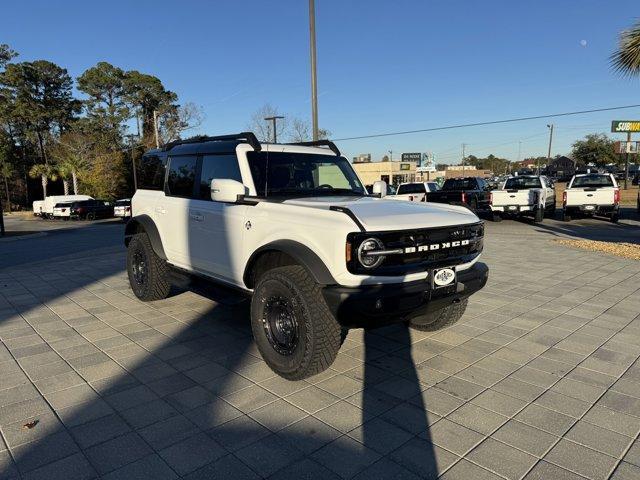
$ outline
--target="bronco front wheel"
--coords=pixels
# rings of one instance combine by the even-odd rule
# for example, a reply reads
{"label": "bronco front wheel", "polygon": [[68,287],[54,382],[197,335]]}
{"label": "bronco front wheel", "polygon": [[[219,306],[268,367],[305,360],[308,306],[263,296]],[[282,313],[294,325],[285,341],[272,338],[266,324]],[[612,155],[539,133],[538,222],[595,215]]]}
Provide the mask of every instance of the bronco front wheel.
{"label": "bronco front wheel", "polygon": [[160,300],[166,298],[170,291],[169,271],[166,262],[162,259],[154,252],[149,239],[146,233],[138,233],[133,236],[128,244],[127,253],[127,271],[130,285],[137,298],[144,301]]}
{"label": "bronco front wheel", "polygon": [[328,309],[320,288],[304,267],[296,265],[273,268],[263,274],[258,280],[251,303],[251,321],[253,334],[258,348],[267,365],[277,374],[288,380],[300,380],[322,372],[333,363],[341,344],[341,327]]}

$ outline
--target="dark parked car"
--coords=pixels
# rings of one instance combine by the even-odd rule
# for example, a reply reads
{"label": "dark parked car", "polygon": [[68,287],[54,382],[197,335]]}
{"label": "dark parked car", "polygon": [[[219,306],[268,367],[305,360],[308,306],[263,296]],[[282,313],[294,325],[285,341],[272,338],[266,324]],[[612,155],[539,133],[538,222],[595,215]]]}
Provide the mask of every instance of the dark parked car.
{"label": "dark parked car", "polygon": [[71,217],[78,219],[92,220],[100,218],[110,218],[114,216],[114,207],[112,203],[102,200],[85,200],[74,202],[71,206]]}
{"label": "dark parked car", "polygon": [[490,186],[483,178],[477,177],[466,177],[462,178],[454,178],[445,180],[441,190],[437,192],[432,192],[427,194],[427,202],[442,203],[465,206],[474,211],[485,211],[490,209]]}

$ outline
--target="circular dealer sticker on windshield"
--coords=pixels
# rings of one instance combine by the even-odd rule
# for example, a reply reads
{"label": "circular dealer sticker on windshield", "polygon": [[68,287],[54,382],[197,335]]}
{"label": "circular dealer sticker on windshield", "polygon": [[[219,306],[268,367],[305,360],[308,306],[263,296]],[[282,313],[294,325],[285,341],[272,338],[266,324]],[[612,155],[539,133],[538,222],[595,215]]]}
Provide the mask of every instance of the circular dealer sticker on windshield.
{"label": "circular dealer sticker on windshield", "polygon": [[435,285],[440,287],[450,285],[455,279],[455,271],[450,268],[444,268],[446,269],[441,269],[434,272],[434,278],[433,280]]}

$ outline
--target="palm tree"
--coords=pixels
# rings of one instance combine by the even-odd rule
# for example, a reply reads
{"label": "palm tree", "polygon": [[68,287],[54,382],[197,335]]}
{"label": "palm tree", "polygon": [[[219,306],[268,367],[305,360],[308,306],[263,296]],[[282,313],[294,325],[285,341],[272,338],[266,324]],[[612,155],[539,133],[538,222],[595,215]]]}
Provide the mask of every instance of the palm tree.
{"label": "palm tree", "polygon": [[14,175],[15,171],[14,167],[4,159],[0,164],[0,175],[2,175],[4,182],[6,197],[7,201],[8,211],[11,212],[11,204],[9,188],[8,183],[8,179]]}
{"label": "palm tree", "polygon": [[57,161],[59,165],[64,165],[64,167],[71,176],[73,185],[73,190],[74,194],[78,194],[78,175],[88,167],[90,156],[94,146],[94,142],[83,133],[71,131],[63,134],[52,149],[52,155]]}
{"label": "palm tree", "polygon": [[55,181],[58,177],[55,168],[50,165],[46,164],[37,164],[33,165],[29,172],[29,176],[32,178],[36,178],[40,177],[41,179],[43,191],[43,198],[47,198],[47,188],[49,180]]}
{"label": "palm tree", "polygon": [[640,75],[640,21],[637,21],[632,27],[621,32],[619,39],[619,45],[618,50],[613,53],[610,58],[612,67],[615,71],[625,76],[636,76]]}
{"label": "palm tree", "polygon": [[78,174],[86,168],[87,163],[83,157],[74,155],[67,158],[62,164],[71,176],[72,180],[73,188],[73,193],[78,195]]}
{"label": "palm tree", "polygon": [[[69,178],[74,174],[74,170],[68,163],[62,163],[55,166],[58,175],[63,183],[64,195],[69,195]],[[76,184],[74,180],[74,194],[76,194],[75,188]]]}

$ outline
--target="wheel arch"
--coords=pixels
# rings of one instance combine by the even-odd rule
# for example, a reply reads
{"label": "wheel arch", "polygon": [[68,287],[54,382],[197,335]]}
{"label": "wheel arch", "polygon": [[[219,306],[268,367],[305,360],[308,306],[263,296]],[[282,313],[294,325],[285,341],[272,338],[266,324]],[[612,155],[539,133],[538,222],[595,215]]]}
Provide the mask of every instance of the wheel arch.
{"label": "wheel arch", "polygon": [[125,229],[125,235],[124,240],[125,246],[128,246],[132,236],[138,233],[146,233],[149,238],[150,242],[155,253],[163,260],[167,260],[159,233],[154,221],[147,215],[139,215],[131,218],[127,223]]}
{"label": "wheel arch", "polygon": [[306,268],[317,283],[321,285],[329,285],[337,283],[327,267],[320,257],[307,246],[292,240],[277,240],[261,247],[252,254],[246,264],[243,276],[243,281],[247,288],[254,288],[256,280],[260,273],[275,267],[298,264]]}

